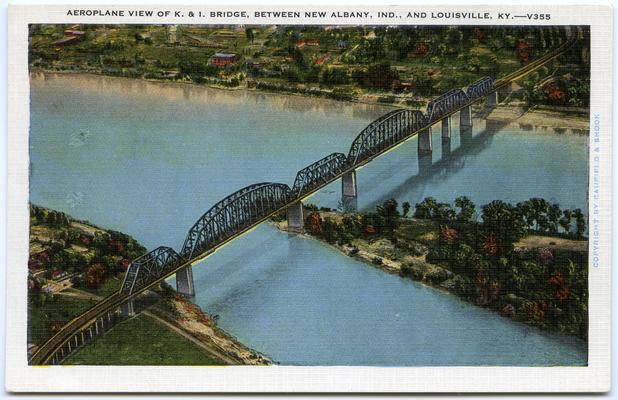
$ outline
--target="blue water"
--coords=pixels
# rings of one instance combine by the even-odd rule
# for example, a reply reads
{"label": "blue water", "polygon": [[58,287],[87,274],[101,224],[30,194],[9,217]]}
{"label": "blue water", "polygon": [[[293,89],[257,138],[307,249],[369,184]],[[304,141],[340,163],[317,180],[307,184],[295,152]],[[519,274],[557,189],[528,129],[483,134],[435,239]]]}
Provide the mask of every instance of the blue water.
{"label": "blue water", "polygon": [[[68,212],[99,225],[129,233],[150,249],[163,244],[179,249],[190,226],[212,204],[241,187],[264,180],[292,184],[297,170],[334,151],[346,153],[352,140],[364,126],[389,108],[291,96],[214,90],[186,85],[174,85],[79,75],[37,75],[31,79],[31,202]],[[318,242],[280,232],[269,225],[264,225],[230,244],[193,269],[197,289],[196,302],[207,312],[220,315],[219,324],[246,344],[284,364],[309,365],[583,365],[587,363],[586,343],[518,324],[436,290],[388,274],[344,256]],[[446,202],[465,194],[479,205],[495,199],[517,202],[531,197],[545,197],[565,207],[587,209],[587,137],[523,131],[516,128],[487,128],[479,121],[471,138],[461,140],[455,123],[450,154],[440,146],[439,129],[434,130],[433,166],[418,161],[415,138],[358,171],[359,208],[367,209],[390,197],[413,204],[430,195]],[[308,200],[320,205],[337,207],[340,187],[336,182]]]}

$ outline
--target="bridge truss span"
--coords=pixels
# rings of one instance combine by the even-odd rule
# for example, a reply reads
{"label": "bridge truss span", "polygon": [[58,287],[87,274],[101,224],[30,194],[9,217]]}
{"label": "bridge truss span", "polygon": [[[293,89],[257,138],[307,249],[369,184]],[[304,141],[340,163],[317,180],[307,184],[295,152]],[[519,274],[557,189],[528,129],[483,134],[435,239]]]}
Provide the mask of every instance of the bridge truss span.
{"label": "bridge truss span", "polygon": [[131,262],[128,268],[121,289],[121,293],[130,294],[142,288],[147,286],[152,282],[168,274],[185,261],[175,250],[169,247],[161,246],[144,255],[139,257]]}
{"label": "bridge truss span", "polygon": [[310,192],[313,189],[327,183],[338,177],[345,169],[347,165],[347,158],[345,154],[339,153],[333,153],[301,169],[297,174],[292,189],[292,195],[300,199],[303,194]]}
{"label": "bridge truss span", "polygon": [[472,100],[462,89],[452,89],[429,102],[427,106],[427,114],[429,121],[436,122],[444,116],[458,109]]}
{"label": "bridge truss span", "polygon": [[291,196],[291,190],[288,185],[279,183],[259,183],[248,186],[237,191],[218,202],[199,218],[189,231],[180,254],[187,259],[193,259],[203,251],[213,247],[247,226],[266,217],[286,204]]}
{"label": "bridge truss span", "polygon": [[494,79],[488,76],[480,79],[475,82],[467,87],[466,91],[466,95],[471,99],[479,99],[487,95],[491,92],[494,87]]}
{"label": "bridge truss span", "polygon": [[380,153],[389,147],[404,139],[428,124],[428,119],[421,111],[404,109],[399,109],[389,113],[383,118],[376,121],[366,128],[356,137],[351,146],[348,155],[348,165],[355,166],[371,157]]}

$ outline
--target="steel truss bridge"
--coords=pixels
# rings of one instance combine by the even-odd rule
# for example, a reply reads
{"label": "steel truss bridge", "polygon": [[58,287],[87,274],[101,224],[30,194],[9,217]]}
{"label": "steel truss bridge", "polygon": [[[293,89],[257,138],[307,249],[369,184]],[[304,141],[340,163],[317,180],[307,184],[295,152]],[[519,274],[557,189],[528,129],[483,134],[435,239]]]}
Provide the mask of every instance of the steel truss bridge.
{"label": "steel truss bridge", "polygon": [[106,298],[84,313],[69,322],[55,335],[40,347],[29,360],[30,365],[50,365],[59,364],[75,350],[88,344],[115,324],[121,315],[121,309],[129,307],[132,314],[133,299],[176,273],[190,272],[191,266],[201,261],[226,244],[258,225],[276,215],[299,205],[302,200],[340,178],[344,178],[372,160],[415,136],[419,136],[419,147],[422,135],[430,132],[431,126],[448,118],[456,112],[470,113],[470,105],[496,93],[500,89],[529,74],[567,51],[578,40],[573,36],[555,49],[518,70],[497,80],[487,77],[482,78],[463,89],[453,89],[429,102],[426,111],[398,109],[389,112],[372,122],[354,139],[347,154],[333,153],[298,171],[292,187],[282,183],[267,182],[254,184],[241,189],[224,198],[204,213],[190,229],[180,252],[170,247],[159,247],[131,262],[119,291]]}

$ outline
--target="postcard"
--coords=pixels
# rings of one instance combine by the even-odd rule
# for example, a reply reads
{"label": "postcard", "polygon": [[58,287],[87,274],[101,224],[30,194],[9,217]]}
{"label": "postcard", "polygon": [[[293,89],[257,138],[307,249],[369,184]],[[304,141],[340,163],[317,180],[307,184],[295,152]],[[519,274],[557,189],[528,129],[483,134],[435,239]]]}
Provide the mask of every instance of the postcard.
{"label": "postcard", "polygon": [[100,6],[96,5],[10,6],[9,17],[8,234],[6,388],[14,392],[604,392],[610,389],[611,145],[611,8],[604,6],[296,6],[134,5]]}

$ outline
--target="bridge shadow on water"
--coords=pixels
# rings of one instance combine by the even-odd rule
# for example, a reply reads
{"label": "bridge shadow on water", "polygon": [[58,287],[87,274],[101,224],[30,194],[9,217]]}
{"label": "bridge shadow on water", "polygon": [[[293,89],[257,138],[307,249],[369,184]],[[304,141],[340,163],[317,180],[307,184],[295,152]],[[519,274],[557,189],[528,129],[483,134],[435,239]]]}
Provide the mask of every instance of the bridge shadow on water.
{"label": "bridge shadow on water", "polygon": [[456,149],[452,149],[452,140],[442,141],[442,157],[433,164],[432,153],[418,156],[418,164],[419,170],[418,174],[407,179],[399,185],[363,207],[364,210],[369,210],[389,199],[402,199],[406,194],[407,196],[412,188],[417,189],[423,187],[429,183],[434,183],[446,181],[451,176],[464,168],[468,159],[479,154],[489,147],[493,139],[495,134],[509,124],[505,122],[493,121],[487,120],[485,129],[473,136],[472,128],[460,131],[460,144]]}

